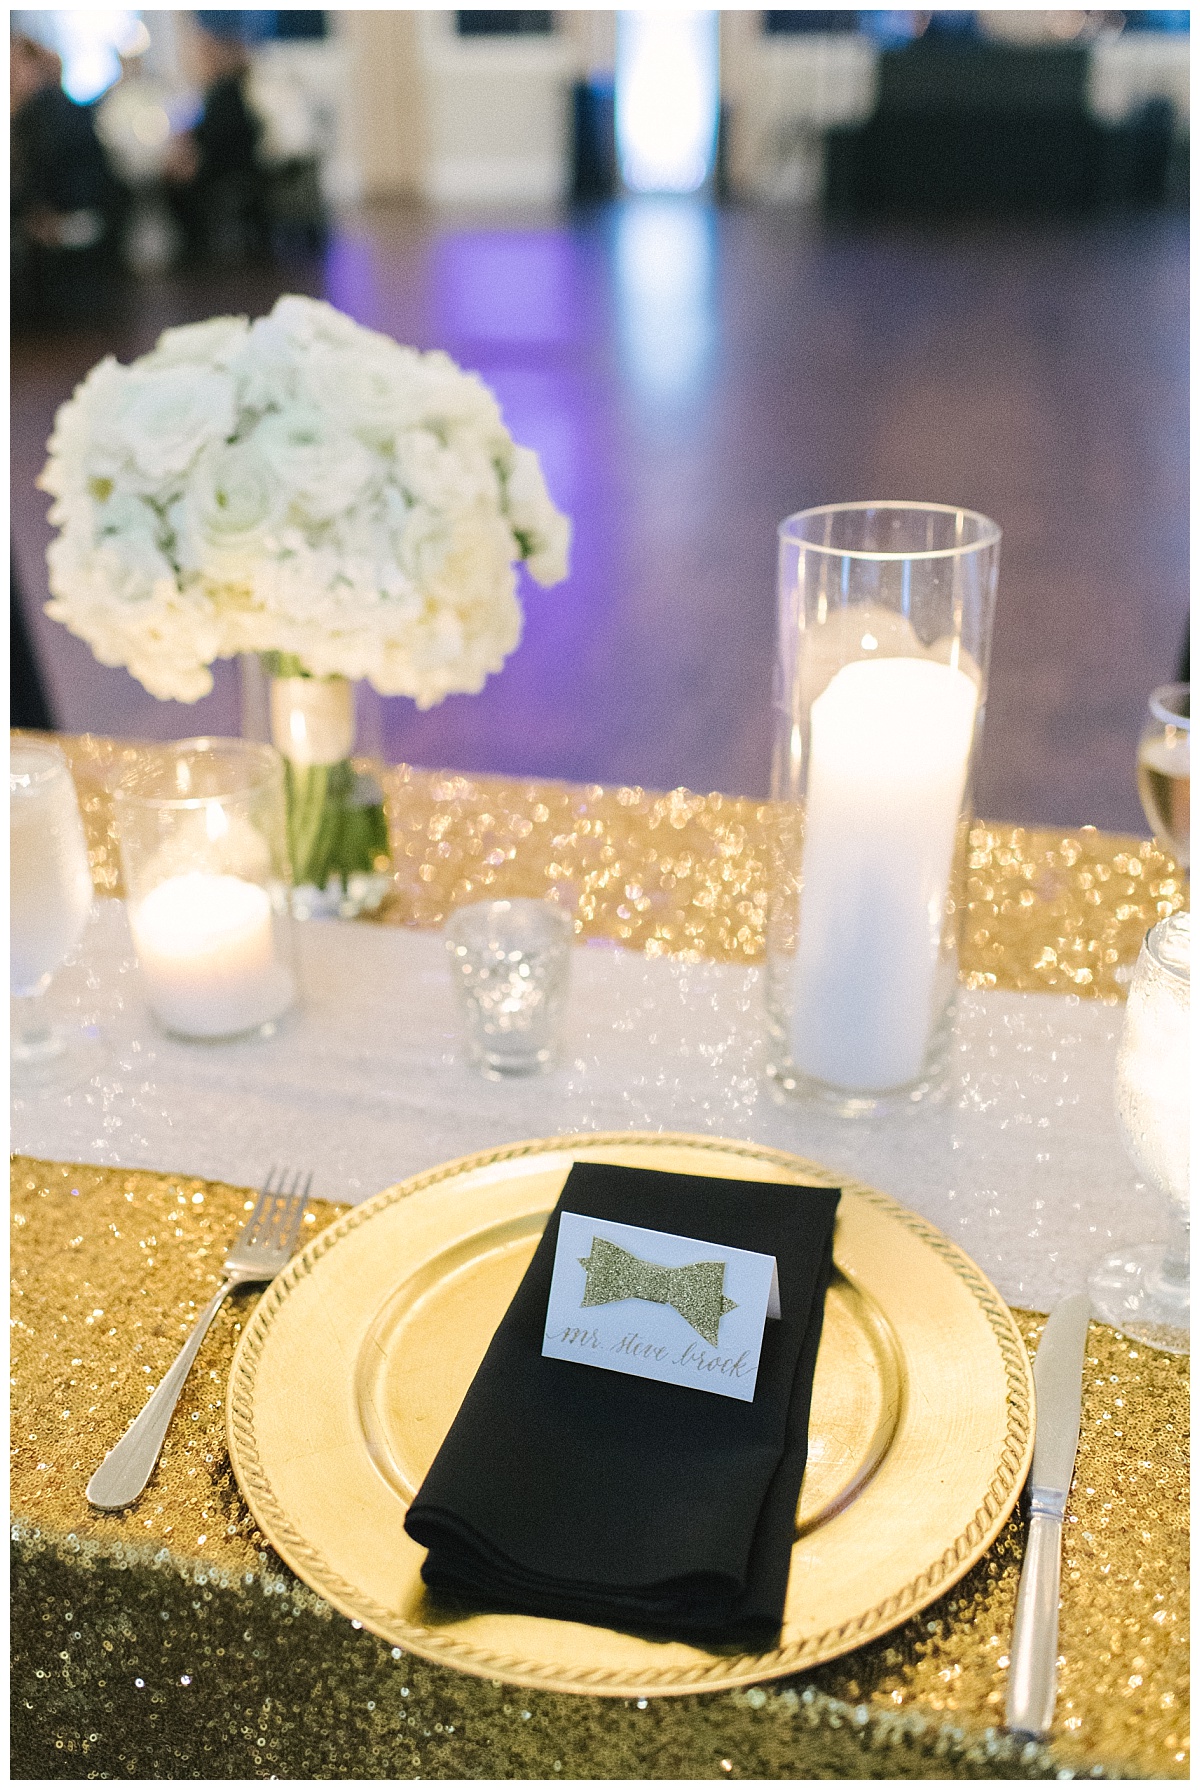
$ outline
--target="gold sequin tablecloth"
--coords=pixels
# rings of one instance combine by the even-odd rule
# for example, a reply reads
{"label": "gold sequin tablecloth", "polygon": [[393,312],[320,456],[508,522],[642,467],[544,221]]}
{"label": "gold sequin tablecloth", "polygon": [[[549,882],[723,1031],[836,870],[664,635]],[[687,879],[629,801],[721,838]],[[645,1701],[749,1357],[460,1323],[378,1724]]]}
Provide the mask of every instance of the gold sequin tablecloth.
{"label": "gold sequin tablecloth", "polygon": [[[1024,1525],[1016,1514],[982,1563],[923,1615],[876,1643],[801,1677],[744,1691],[630,1703],[513,1690],[404,1656],[339,1616],[295,1579],[256,1531],[231,1474],[224,1438],[224,1390],[234,1346],[254,1293],[241,1293],[221,1311],[195,1365],[153,1485],[131,1512],[91,1513],[82,1492],[91,1471],[158,1380],[211,1289],[248,1197],[244,1189],[156,1173],[17,1160],[13,1169],[12,1772],[17,1777],[488,1777],[1181,1777],[1187,1774],[1187,1364],[1092,1326],[1079,1461],[1065,1548],[1059,1708],[1050,1745],[1014,1741],[999,1727]],[[396,867],[385,923],[436,926],[453,907],[483,894],[554,893],[575,915],[578,932],[659,954],[753,961],[763,953],[766,866],[780,817],[768,804],[724,797],[518,782],[396,767],[385,774]],[[1187,894],[1176,867],[1153,847],[1086,828],[1065,832],[978,823],[971,834],[961,970],[968,984],[1120,998],[1145,928]],[[63,740],[77,777],[98,891],[120,893],[108,788],[135,746],[88,737]],[[1016,1314],[1032,1349],[1043,1319]],[[309,1214],[315,1227],[341,1210],[321,1204]]]}
{"label": "gold sequin tablecloth", "polygon": [[[987,1557],[948,1594],[883,1640],[800,1677],[747,1690],[637,1703],[526,1691],[471,1678],[399,1653],[338,1615],[295,1579],[256,1531],[229,1469],[223,1395],[237,1336],[255,1295],[244,1291],[221,1310],[189,1380],[155,1480],[137,1507],[118,1515],[90,1512],[83,1495],[87,1477],[174,1355],[244,1217],[246,1190],[154,1173],[16,1160],[13,1166],[13,1774],[22,1777],[572,1778],[1185,1776],[1187,1755],[1187,1363],[1091,1327],[1081,1443],[1066,1532],[1059,1706],[1051,1745],[1015,1741],[1000,1731],[1008,1649],[1023,1542],[1023,1519],[1014,1515]],[[1017,1313],[1027,1343],[1035,1347],[1044,1320]],[[315,1228],[343,1210],[323,1203],[308,1214]]]}

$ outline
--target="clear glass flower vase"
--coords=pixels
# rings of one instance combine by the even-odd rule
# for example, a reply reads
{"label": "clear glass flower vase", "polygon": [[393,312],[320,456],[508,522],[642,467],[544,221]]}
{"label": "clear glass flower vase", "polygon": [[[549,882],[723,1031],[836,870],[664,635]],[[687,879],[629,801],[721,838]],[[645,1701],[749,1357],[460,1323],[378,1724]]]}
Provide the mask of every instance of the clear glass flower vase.
{"label": "clear glass flower vase", "polygon": [[297,918],[330,917],[351,918],[378,910],[391,888],[391,857],[383,791],[374,767],[382,756],[379,700],[372,688],[337,676],[315,677],[292,655],[269,653],[242,657],[242,733],[247,737],[271,742],[284,759],[288,846],[293,876],[292,910]]}

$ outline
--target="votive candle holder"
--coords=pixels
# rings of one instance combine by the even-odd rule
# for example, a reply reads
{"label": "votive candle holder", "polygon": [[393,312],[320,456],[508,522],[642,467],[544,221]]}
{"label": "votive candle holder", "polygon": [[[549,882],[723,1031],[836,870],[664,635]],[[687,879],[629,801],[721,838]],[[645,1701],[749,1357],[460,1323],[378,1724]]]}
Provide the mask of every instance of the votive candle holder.
{"label": "votive candle holder", "polygon": [[272,1031],[299,996],[290,907],[290,881],[282,759],[271,746],[231,739],[195,738],[147,751],[113,791],[119,846],[130,927],[148,1007],[164,1031],[182,1038],[213,1041]]}

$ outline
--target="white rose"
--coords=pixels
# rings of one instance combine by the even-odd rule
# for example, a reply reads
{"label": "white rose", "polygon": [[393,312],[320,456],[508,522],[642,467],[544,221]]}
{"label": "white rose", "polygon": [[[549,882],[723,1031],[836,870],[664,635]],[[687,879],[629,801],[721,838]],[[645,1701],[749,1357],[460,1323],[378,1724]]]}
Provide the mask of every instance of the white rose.
{"label": "white rose", "polygon": [[208,666],[222,651],[221,635],[211,600],[203,592],[157,584],[145,614],[138,617],[136,632],[130,630],[127,664],[130,671],[156,698],[194,702],[211,691],[214,683]]}
{"label": "white rose", "polygon": [[412,428],[398,434],[395,441],[395,480],[407,498],[435,509],[451,512],[484,504],[496,509],[500,493],[494,460],[486,451],[478,446],[446,446],[426,428]]}
{"label": "white rose", "polygon": [[[393,533],[397,563],[405,575],[420,589],[424,590],[432,579],[436,577],[453,542],[454,532],[451,519],[437,509],[417,503],[408,512],[403,529]],[[506,560],[511,543],[505,542]]]}
{"label": "white rose", "polygon": [[307,400],[318,409],[339,416],[346,427],[373,443],[384,445],[415,418],[414,368],[418,358],[412,350],[401,350],[394,343],[375,348],[368,337],[366,345],[331,346],[319,343],[307,352],[299,366],[300,385]]}
{"label": "white rose", "polygon": [[419,420],[474,431],[496,447],[509,441],[495,396],[478,375],[460,368],[445,351],[433,350],[420,356],[419,386],[415,401],[420,405]]}
{"label": "white rose", "polygon": [[505,481],[507,514],[531,576],[545,587],[566,579],[569,569],[570,521],[553,506],[546,488],[537,455],[526,447],[513,446],[511,465]]}
{"label": "white rose", "polygon": [[219,651],[219,637],[211,604],[202,593],[180,591],[171,576],[154,579],[110,545],[80,552],[79,543],[66,534],[52,544],[47,555],[53,599],[45,611],[87,642],[102,664],[126,667],[158,698],[193,701],[213,688],[207,664]]}
{"label": "white rose", "polygon": [[[500,517],[477,513],[459,520],[436,568],[421,581],[425,602],[418,623],[385,641],[380,673],[372,673],[372,680],[382,692],[411,694],[420,708],[432,707],[451,693],[478,693],[489,674],[498,671],[520,640],[522,616],[508,554],[512,537]],[[398,693],[392,680],[403,676],[409,680]]]}
{"label": "white rose", "polygon": [[290,497],[306,515],[320,522],[351,509],[377,474],[377,462],[367,449],[321,410],[299,406],[266,416],[249,439]]}
{"label": "white rose", "polygon": [[93,523],[97,545],[109,548],[120,556],[131,568],[152,581],[162,578],[175,579],[174,568],[164,552],[163,525],[156,511],[137,494],[117,493],[106,502],[95,504],[93,511]]}
{"label": "white rose", "polygon": [[569,574],[569,556],[572,532],[570,519],[555,510],[547,520],[543,532],[536,537],[530,551],[526,554],[525,563],[530,574],[542,587],[550,587],[566,579]]}
{"label": "white rose", "polygon": [[[49,458],[39,478],[40,488],[62,499],[88,490],[100,443],[110,437],[112,415],[118,410],[131,373],[110,356],[98,363],[76,389],[72,397],[58,409],[48,447]],[[110,457],[114,471],[123,457],[123,447],[113,439]],[[51,521],[58,521],[52,510]]]}
{"label": "white rose", "polygon": [[271,550],[272,534],[280,517],[284,497],[277,478],[251,443],[210,447],[199,457],[178,510],[177,530],[183,567],[217,578],[251,575],[258,561]]}
{"label": "white rose", "polygon": [[211,442],[225,440],[233,431],[236,413],[234,381],[227,373],[184,365],[155,372],[135,371],[126,384],[114,422],[114,432],[123,443],[138,473],[154,485],[186,472],[202,449]]}
{"label": "white rose", "polygon": [[142,359],[141,365],[158,369],[173,366],[196,364],[212,368],[227,368],[237,359],[247,345],[250,329],[248,319],[243,316],[224,316],[168,329],[160,335],[153,351]]}
{"label": "white rose", "polygon": [[362,339],[395,346],[391,339],[369,330],[327,302],[300,295],[283,295],[276,303],[269,317],[258,321],[254,327],[266,335],[278,336],[303,352],[317,344],[354,346]]}

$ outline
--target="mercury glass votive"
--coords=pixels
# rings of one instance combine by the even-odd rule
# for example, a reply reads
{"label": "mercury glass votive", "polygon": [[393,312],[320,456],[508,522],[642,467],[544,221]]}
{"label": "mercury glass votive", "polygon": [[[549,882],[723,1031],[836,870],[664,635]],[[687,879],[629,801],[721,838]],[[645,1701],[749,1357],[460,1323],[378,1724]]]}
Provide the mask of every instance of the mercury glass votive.
{"label": "mercury glass votive", "polygon": [[957,976],[959,897],[971,808],[971,774],[982,729],[1001,530],[983,515],[946,505],[880,502],[823,506],[788,518],[781,526],[772,796],[781,809],[768,927],[769,1072],[780,1093],[819,1099],[845,1115],[866,1114],[917,1101],[938,1087],[946,1059]]}
{"label": "mercury glass votive", "polygon": [[509,899],[472,904],[455,911],[446,929],[446,940],[471,1050],[489,1078],[536,1073],[552,1067],[568,988],[573,921],[562,909],[542,899]]}
{"label": "mercury glass votive", "polygon": [[1118,1055],[1115,1095],[1118,1120],[1128,1154],[1149,1187],[1169,1208],[1178,1241],[1124,1248],[1108,1256],[1093,1272],[1089,1284],[1095,1314],[1138,1341],[1175,1353],[1189,1353],[1190,1118],[1192,1093],[1190,1051],[1190,913],[1183,912],[1158,922],[1144,940],[1130,989]]}
{"label": "mercury glass votive", "polygon": [[271,1031],[296,1000],[298,988],[289,907],[290,885],[282,759],[272,747],[236,740],[198,737],[147,752],[113,792],[130,926],[146,999],[155,1018],[167,1032],[187,1039],[215,1040]]}

